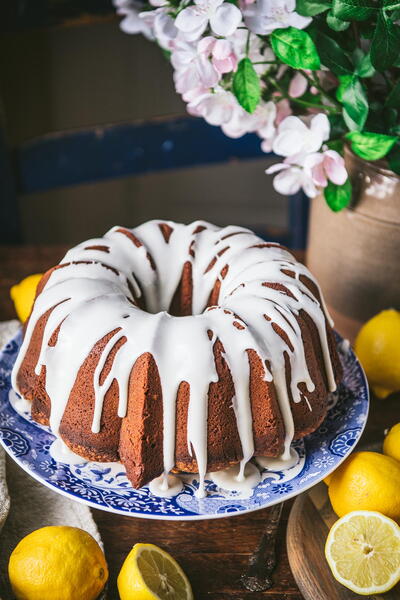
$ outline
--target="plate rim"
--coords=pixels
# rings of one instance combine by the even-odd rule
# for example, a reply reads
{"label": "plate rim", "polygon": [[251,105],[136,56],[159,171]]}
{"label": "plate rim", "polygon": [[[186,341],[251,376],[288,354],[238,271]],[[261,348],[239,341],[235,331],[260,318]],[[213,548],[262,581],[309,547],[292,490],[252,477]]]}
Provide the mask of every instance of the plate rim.
{"label": "plate rim", "polygon": [[[367,424],[370,410],[370,390],[365,372],[359,360],[350,345],[349,346],[352,358],[359,370],[366,395],[366,406],[365,419],[359,427],[356,440],[349,452],[339,458],[333,467],[328,468],[323,477],[312,480],[300,490],[295,490],[286,494],[281,498],[276,498],[261,506],[256,506],[232,512],[205,514],[164,515],[160,514],[155,515],[138,512],[133,513],[125,510],[98,504],[73,493],[64,490],[52,484],[27,466],[10,449],[0,435],[0,444],[9,456],[31,477],[49,489],[65,497],[95,509],[127,517],[152,520],[173,521],[195,521],[228,518],[239,516],[262,510],[294,498],[306,492],[336,470],[351,453],[358,444]],[[0,348],[0,359],[3,355],[5,348],[21,335],[22,327]],[[334,329],[335,338],[337,343],[348,342]],[[13,389],[10,383],[9,390]],[[32,422],[33,428],[36,423]]]}

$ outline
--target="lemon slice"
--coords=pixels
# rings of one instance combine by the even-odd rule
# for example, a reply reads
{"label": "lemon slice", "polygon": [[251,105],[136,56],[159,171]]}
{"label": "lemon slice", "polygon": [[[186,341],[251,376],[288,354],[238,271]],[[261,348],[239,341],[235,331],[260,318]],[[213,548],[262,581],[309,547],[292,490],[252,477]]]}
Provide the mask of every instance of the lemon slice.
{"label": "lemon slice", "polygon": [[193,600],[193,594],[189,581],[180,566],[169,554],[153,544],[138,543],[133,548],[125,560],[118,577],[118,589],[121,600]]}
{"label": "lemon slice", "polygon": [[387,592],[400,581],[400,527],[394,521],[378,512],[372,511],[354,511],[341,518],[333,525],[328,536],[325,548],[325,556],[336,580],[358,594],[369,595]]}
{"label": "lemon slice", "polygon": [[34,274],[27,277],[17,284],[14,285],[10,290],[10,296],[14,303],[18,318],[23,322],[27,320],[30,314],[35,298],[37,287],[42,277],[42,274]]}

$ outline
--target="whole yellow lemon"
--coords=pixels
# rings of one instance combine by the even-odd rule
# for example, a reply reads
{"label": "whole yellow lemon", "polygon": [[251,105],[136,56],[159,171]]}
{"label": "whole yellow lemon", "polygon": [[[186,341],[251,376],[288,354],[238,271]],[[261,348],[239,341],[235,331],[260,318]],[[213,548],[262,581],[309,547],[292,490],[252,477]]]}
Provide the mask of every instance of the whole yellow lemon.
{"label": "whole yellow lemon", "polygon": [[10,291],[10,295],[13,302],[19,319],[24,322],[28,319],[34,302],[37,287],[42,277],[42,274],[34,274],[27,277],[17,284],[13,286]]}
{"label": "whole yellow lemon", "polygon": [[352,454],[336,469],[331,478],[328,491],[332,506],[336,514],[341,517],[355,510],[362,510],[377,511],[396,521],[400,522],[400,463],[391,457],[373,452],[357,452]]}
{"label": "whole yellow lemon", "polygon": [[390,456],[400,462],[400,422],[391,428],[389,432],[384,441],[383,447],[383,451],[385,455]]}
{"label": "whole yellow lemon", "polygon": [[360,330],[355,342],[355,351],[365,371],[372,389],[378,398],[384,398],[394,391],[400,390],[400,311],[389,309],[381,312],[368,321]]}
{"label": "whole yellow lemon", "polygon": [[22,539],[11,554],[8,569],[11,586],[16,600],[95,600],[103,589],[108,579],[108,570],[104,555],[98,544],[90,534],[78,528],[63,526],[49,526],[36,530]]}

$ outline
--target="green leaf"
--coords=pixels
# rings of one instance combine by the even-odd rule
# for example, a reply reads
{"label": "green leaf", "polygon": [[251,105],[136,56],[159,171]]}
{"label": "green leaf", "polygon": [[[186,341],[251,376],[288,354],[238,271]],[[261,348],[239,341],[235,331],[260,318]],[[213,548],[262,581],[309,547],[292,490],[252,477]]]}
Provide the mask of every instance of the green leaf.
{"label": "green leaf", "polygon": [[340,154],[344,153],[343,152],[343,145],[344,147],[343,140],[341,139],[337,139],[335,140],[330,140],[326,142],[327,147],[332,150],[334,150]]}
{"label": "green leaf", "polygon": [[350,25],[350,21],[345,21],[333,15],[332,11],[329,11],[327,15],[327,19],[326,20],[329,27],[333,30],[338,32],[346,30]]}
{"label": "green leaf", "polygon": [[343,185],[337,185],[329,181],[327,186],[324,191],[324,196],[326,201],[328,205],[332,211],[337,212],[348,206],[351,200],[352,194],[352,187],[349,177]]}
{"label": "green leaf", "polygon": [[355,73],[362,78],[371,77],[375,73],[375,69],[372,64],[371,61],[370,53],[364,54],[361,49],[357,48],[358,49],[354,52],[354,56],[356,65],[356,69]]}
{"label": "green leaf", "polygon": [[256,109],[261,97],[261,90],[260,81],[258,76],[250,59],[246,57],[239,62],[238,67],[233,79],[233,91],[239,103],[247,112],[252,113]]}
{"label": "green leaf", "polygon": [[363,132],[353,131],[346,134],[346,139],[350,140],[353,152],[365,160],[377,160],[382,158],[392,149],[398,138],[393,136],[384,135],[371,132]]}
{"label": "green leaf", "polygon": [[336,76],[344,75],[348,75],[353,73],[354,68],[349,56],[339,45],[333,38],[318,29],[313,29],[311,33],[317,48],[320,58],[322,64],[330,69]]}
{"label": "green leaf", "polygon": [[388,107],[399,108],[400,106],[400,78],[394,86],[386,100],[385,105]]}
{"label": "green leaf", "polygon": [[343,105],[343,116],[347,125],[350,130],[362,130],[367,118],[369,110],[368,102],[364,88],[359,79],[359,78],[353,75],[354,76],[340,76],[340,84],[337,90],[337,98]]}
{"label": "green leaf", "polygon": [[342,138],[342,137],[346,132],[347,128],[342,115],[340,114],[336,114],[334,115],[329,115],[328,118],[330,125],[330,139]]}
{"label": "green leaf", "polygon": [[398,142],[392,149],[388,155],[387,159],[390,167],[392,171],[393,171],[397,174],[400,175],[400,142]]}
{"label": "green leaf", "polygon": [[372,0],[333,0],[332,8],[332,12],[335,17],[344,20],[348,20],[363,21],[373,16],[378,9],[378,4]]}
{"label": "green leaf", "polygon": [[400,27],[394,24],[388,15],[383,10],[379,12],[376,28],[372,40],[370,54],[371,52],[371,61],[374,67],[379,71],[383,71],[392,66],[392,65],[398,57],[400,49]]}
{"label": "green leaf", "polygon": [[274,30],[270,37],[272,48],[276,56],[286,64],[296,69],[303,69],[318,70],[320,67],[320,59],[313,40],[307,32],[291,27],[283,29],[278,29]]}
{"label": "green leaf", "polygon": [[[383,0],[382,4],[384,9],[387,10],[391,10],[398,9],[400,4],[398,0]],[[396,17],[398,16],[394,15],[395,19],[398,18]]]}
{"label": "green leaf", "polygon": [[331,5],[331,1],[317,0],[297,0],[296,5],[296,12],[303,16],[310,16],[312,17],[321,13],[329,9]]}

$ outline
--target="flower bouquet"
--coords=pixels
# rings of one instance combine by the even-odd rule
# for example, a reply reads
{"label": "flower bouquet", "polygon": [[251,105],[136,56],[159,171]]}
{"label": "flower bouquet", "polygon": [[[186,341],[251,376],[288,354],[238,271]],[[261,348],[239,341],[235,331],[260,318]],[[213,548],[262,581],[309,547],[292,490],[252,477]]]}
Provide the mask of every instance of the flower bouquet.
{"label": "flower bouquet", "polygon": [[158,43],[172,64],[176,89],[186,103],[188,112],[220,127],[227,136],[237,138],[249,132],[256,132],[260,137],[262,150],[282,156],[283,161],[266,169],[266,173],[274,175],[275,190],[285,195],[297,193],[301,188],[310,198],[322,191],[331,210],[339,211],[351,202],[352,188],[343,157],[344,144],[348,144],[354,153],[365,160],[374,161],[385,158],[393,172],[400,174],[400,0],[154,0],[144,3],[133,0],[114,0],[118,13],[124,16],[120,26],[127,33],[141,33]]}

